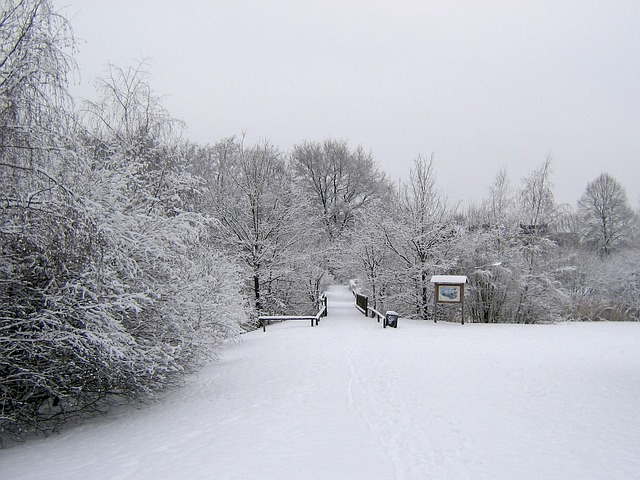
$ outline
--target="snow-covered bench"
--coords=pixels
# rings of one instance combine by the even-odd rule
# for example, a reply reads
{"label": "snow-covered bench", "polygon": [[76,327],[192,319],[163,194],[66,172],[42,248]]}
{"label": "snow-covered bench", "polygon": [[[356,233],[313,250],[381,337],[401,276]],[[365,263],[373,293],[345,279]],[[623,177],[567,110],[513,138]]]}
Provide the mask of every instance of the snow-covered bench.
{"label": "snow-covered bench", "polygon": [[305,320],[310,321],[311,327],[315,326],[314,325],[314,320],[316,320],[316,326],[317,324],[316,316],[259,316],[259,323],[262,328],[266,333],[266,324],[275,321],[300,320]]}
{"label": "snow-covered bench", "polygon": [[326,296],[323,295],[321,298],[322,305],[319,312],[314,316],[261,316],[258,318],[260,327],[261,325],[265,333],[266,331],[266,324],[275,321],[300,320],[305,320],[309,321],[312,328],[314,325],[314,320],[316,326],[319,324],[320,317],[326,316],[327,312],[327,303]]}

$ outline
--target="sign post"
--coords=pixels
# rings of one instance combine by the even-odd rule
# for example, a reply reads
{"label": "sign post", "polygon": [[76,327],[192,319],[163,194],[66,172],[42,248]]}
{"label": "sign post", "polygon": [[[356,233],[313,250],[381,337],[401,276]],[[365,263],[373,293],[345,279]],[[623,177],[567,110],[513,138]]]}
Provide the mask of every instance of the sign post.
{"label": "sign post", "polygon": [[461,322],[464,325],[464,287],[467,282],[467,276],[459,275],[433,275],[430,282],[435,285],[434,306],[434,321],[436,321],[437,306],[439,302],[446,304],[457,303],[461,304],[462,315]]}

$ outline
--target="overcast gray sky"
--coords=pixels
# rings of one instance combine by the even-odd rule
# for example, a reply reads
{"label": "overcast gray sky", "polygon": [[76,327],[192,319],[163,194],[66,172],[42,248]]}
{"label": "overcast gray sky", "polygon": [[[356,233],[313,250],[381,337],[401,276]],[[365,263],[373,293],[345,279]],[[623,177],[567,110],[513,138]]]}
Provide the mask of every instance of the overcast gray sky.
{"label": "overcast gray sky", "polygon": [[81,43],[77,59],[83,78],[72,90],[77,96],[92,97],[91,80],[103,73],[108,62],[125,68],[147,57],[154,91],[167,95],[165,107],[188,125],[187,137],[206,144],[246,131],[249,140],[267,139],[285,151],[302,140],[343,139],[371,150],[379,165],[394,179],[407,176],[416,155],[435,156],[438,186],[451,202],[476,202],[484,198],[497,172],[506,166],[513,186],[551,155],[556,200],[574,205],[589,181],[606,171],[625,186],[632,207],[640,207],[640,1],[591,1],[368,1],[116,0],[55,0],[56,5],[70,20]]}

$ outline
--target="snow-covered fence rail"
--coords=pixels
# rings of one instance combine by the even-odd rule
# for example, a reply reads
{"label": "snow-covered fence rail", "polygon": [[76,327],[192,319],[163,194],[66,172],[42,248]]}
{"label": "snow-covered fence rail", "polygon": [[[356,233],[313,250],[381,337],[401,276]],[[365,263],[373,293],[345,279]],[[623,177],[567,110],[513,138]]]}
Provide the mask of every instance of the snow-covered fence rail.
{"label": "snow-covered fence rail", "polygon": [[321,306],[318,312],[315,316],[289,316],[285,315],[273,316],[262,316],[258,317],[259,323],[265,333],[266,331],[266,324],[275,321],[300,320],[305,320],[310,321],[310,326],[313,327],[315,322],[316,327],[319,323],[320,318],[326,316],[328,311],[328,304],[326,294],[322,294],[320,298],[320,302]]}
{"label": "snow-covered fence rail", "polygon": [[389,311],[385,314],[383,314],[377,310],[369,306],[368,310],[371,314],[371,318],[376,317],[379,324],[382,320],[383,329],[389,326],[397,328],[397,322],[398,314],[393,311]]}
{"label": "snow-covered fence rail", "polygon": [[[368,306],[368,297],[354,292],[356,300],[356,308],[363,313],[366,317],[376,318],[378,323],[382,322],[384,328],[388,327],[387,326],[387,315],[383,314],[374,308]],[[394,314],[396,319],[398,315],[394,312],[387,312]],[[388,323],[393,326],[397,324]]]}
{"label": "snow-covered fence rail", "polygon": [[381,313],[375,309],[371,307],[368,307],[368,312],[372,313],[371,314],[370,316],[373,318],[376,317],[379,324],[382,319],[384,326],[385,315]]}

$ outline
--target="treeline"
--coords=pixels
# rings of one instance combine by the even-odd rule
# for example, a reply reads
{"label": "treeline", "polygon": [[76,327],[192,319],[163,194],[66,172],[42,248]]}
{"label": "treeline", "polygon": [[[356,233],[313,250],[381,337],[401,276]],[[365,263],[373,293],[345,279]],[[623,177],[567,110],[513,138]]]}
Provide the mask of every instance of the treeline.
{"label": "treeline", "polygon": [[473,321],[533,323],[565,319],[638,319],[637,214],[630,208],[621,185],[605,174],[588,185],[577,212],[554,203],[549,160],[514,189],[501,171],[483,203],[464,212],[448,204],[436,185],[434,159],[417,158],[405,185],[393,185],[379,169],[371,152],[339,140],[303,141],[285,152],[266,141],[248,145],[242,135],[203,145],[183,140],[183,125],[169,114],[153,91],[143,64],[126,68],[112,66],[96,84],[96,100],[76,104],[68,93],[67,78],[74,67],[74,40],[69,22],[54,11],[49,0],[8,0],[0,13],[0,439],[54,430],[67,420],[107,410],[112,403],[143,401],[174,385],[215,355],[220,343],[254,327],[259,313],[315,313],[319,296],[328,282],[357,278],[378,309],[392,308],[409,317],[428,319],[433,317],[431,274],[468,274],[467,307]]}
{"label": "treeline", "polygon": [[[587,185],[575,212],[569,205],[558,205],[554,200],[549,157],[516,187],[512,187],[505,170],[498,173],[484,201],[463,211],[451,207],[436,187],[434,159],[417,158],[408,182],[395,193],[391,201],[383,202],[364,210],[349,238],[353,251],[351,266],[360,272],[360,287],[379,310],[394,309],[406,316],[423,319],[434,319],[434,288],[430,281],[432,274],[468,275],[468,283],[465,290],[466,317],[475,322],[541,323],[568,320],[600,320],[637,321],[640,317],[640,257],[638,230],[638,213],[630,207],[623,186],[605,172]],[[438,315],[452,319],[460,319],[460,307],[438,308]]]}

